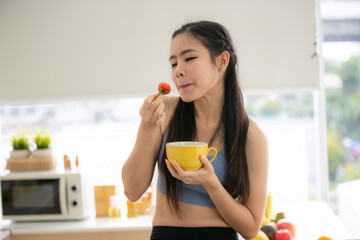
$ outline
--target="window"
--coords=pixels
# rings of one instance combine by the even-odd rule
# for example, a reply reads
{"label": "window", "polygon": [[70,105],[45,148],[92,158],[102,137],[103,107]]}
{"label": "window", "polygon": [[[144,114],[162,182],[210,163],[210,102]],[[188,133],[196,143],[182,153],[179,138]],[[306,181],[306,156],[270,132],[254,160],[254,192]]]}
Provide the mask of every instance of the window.
{"label": "window", "polygon": [[338,213],[345,226],[354,237],[359,237],[360,233],[357,220],[360,218],[360,209],[357,204],[360,200],[359,188],[360,190],[360,110],[359,106],[360,98],[360,29],[353,26],[359,26],[360,20],[360,1],[322,1],[321,5],[324,30],[324,35],[323,52],[325,67],[325,76],[324,80],[326,93],[327,115],[327,137],[330,192],[330,205],[335,212]]}
{"label": "window", "polygon": [[122,164],[127,158],[133,146],[135,139],[139,120],[138,110],[142,103],[142,99],[123,99],[119,100],[96,101],[63,103],[48,105],[16,106],[8,107],[3,107],[1,113],[1,148],[0,155],[3,170],[11,148],[11,136],[19,131],[23,131],[28,134],[31,140],[37,131],[48,130],[51,132],[53,142],[52,143],[54,155],[58,162],[58,167],[63,168],[63,158],[64,154],[68,155],[72,161],[73,167],[75,163],[75,157],[78,156],[81,168],[85,172],[90,175],[92,180],[91,184],[95,185],[106,184],[121,184],[121,168]]}
{"label": "window", "polygon": [[246,96],[246,108],[249,115],[263,129],[267,136],[269,145],[269,181],[268,188],[272,193],[277,202],[300,201],[319,199],[317,172],[316,164],[319,160],[318,150],[319,146],[318,142],[319,132],[318,125],[315,120],[314,103],[315,93],[311,92],[292,92],[290,93],[266,94],[252,94]]}
{"label": "window", "polygon": [[[11,136],[20,130],[26,132],[31,139],[37,131],[45,129],[50,130],[53,140],[53,150],[58,162],[58,168],[63,168],[63,158],[64,154],[68,155],[74,166],[75,157],[78,155],[81,169],[88,176],[90,186],[113,184],[122,187],[121,176],[121,168],[133,148],[140,120],[139,112],[143,99],[125,99],[79,102],[67,102],[48,105],[14,106],[6,106],[1,108],[1,145],[0,156],[3,170],[5,168],[6,160],[11,149]],[[317,198],[316,193],[316,172],[313,167],[315,159],[317,146],[317,126],[314,120],[313,93],[309,92],[302,93],[260,94],[249,94],[245,96],[246,108],[250,117],[254,119],[266,133],[269,140],[270,150],[269,189],[278,201],[298,201]]]}

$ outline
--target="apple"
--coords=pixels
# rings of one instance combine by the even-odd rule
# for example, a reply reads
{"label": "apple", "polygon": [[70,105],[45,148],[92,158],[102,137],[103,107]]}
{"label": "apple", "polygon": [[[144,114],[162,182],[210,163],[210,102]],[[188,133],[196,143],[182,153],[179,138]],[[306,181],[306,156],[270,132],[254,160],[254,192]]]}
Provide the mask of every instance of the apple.
{"label": "apple", "polygon": [[275,240],[292,240],[291,234],[289,230],[287,229],[281,229],[277,231],[275,236]]}
{"label": "apple", "polygon": [[266,225],[262,226],[260,230],[262,231],[268,236],[269,240],[275,240],[275,236],[278,229],[276,227],[274,223],[270,223],[268,224],[264,224]]}
{"label": "apple", "polygon": [[289,220],[285,219],[280,219],[276,224],[277,229],[288,229],[290,232],[292,237],[296,236],[295,235],[295,227]]}

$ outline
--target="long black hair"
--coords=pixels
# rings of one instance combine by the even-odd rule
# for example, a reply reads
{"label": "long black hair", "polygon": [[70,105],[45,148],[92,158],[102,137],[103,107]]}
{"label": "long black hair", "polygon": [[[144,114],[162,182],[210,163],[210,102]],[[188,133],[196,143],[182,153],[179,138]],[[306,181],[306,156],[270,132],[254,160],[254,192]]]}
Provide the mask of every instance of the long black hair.
{"label": "long black hair", "polygon": [[[244,103],[242,93],[238,82],[237,65],[237,59],[232,42],[232,40],[226,28],[217,23],[208,21],[191,22],[184,25],[173,33],[172,40],[179,34],[189,34],[199,40],[208,50],[213,61],[215,62],[215,58],[226,50],[230,54],[230,59],[225,73],[224,82],[224,104],[220,122],[225,136],[221,136],[224,141],[224,148],[228,163],[227,172],[227,176],[224,187],[232,197],[240,202],[246,202],[249,196],[249,179],[246,155],[246,142],[249,123],[248,117],[244,108]],[[193,102],[184,102],[180,98],[168,127],[168,136],[165,142],[180,141],[188,141],[195,140],[197,130],[195,119],[195,111]],[[167,201],[171,209],[181,218],[181,210],[178,203],[178,194],[181,194],[180,181],[173,177],[168,170],[165,162],[166,154],[164,154],[160,166],[160,172],[165,176]]]}

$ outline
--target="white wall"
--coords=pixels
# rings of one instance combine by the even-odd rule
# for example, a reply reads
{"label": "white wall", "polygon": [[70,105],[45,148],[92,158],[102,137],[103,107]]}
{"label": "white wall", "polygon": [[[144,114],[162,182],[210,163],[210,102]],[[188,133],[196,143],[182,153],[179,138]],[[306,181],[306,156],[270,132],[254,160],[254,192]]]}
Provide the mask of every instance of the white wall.
{"label": "white wall", "polygon": [[227,27],[232,34],[238,50],[241,82],[244,89],[292,88],[315,88],[319,87],[318,60],[316,53],[315,0],[309,0],[255,0],[251,1],[243,0],[184,0],[180,1],[168,0],[133,0],[129,1],[109,0],[0,0],[0,104],[16,102],[82,98],[143,95],[155,92],[157,83],[161,81],[171,82],[170,75],[170,65],[168,61],[171,33],[187,21],[204,19],[218,21]]}

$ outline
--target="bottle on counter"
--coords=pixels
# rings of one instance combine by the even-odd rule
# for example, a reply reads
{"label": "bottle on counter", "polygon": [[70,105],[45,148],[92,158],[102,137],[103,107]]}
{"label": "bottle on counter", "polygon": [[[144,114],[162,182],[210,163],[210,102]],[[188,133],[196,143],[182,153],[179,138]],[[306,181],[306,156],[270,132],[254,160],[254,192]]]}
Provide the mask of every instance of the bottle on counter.
{"label": "bottle on counter", "polygon": [[112,196],[110,196],[110,201],[109,212],[108,216],[109,214],[110,219],[115,220],[116,220],[121,218],[121,214],[120,205],[121,205],[120,196],[114,195]]}
{"label": "bottle on counter", "polygon": [[131,200],[127,200],[127,211],[128,209],[127,217],[129,218],[133,218],[138,216],[138,212],[137,210],[136,203],[134,202],[129,201]]}
{"label": "bottle on counter", "polygon": [[69,157],[67,156],[69,155],[64,155],[64,167],[65,171],[71,171],[71,162]]}
{"label": "bottle on counter", "polygon": [[75,164],[76,168],[79,168],[79,160],[77,155],[76,158]]}
{"label": "bottle on counter", "polygon": [[152,187],[150,186],[140,199],[135,202],[130,202],[132,201],[127,200],[128,217],[131,218],[136,217],[140,215],[146,215],[150,213],[152,213],[152,211],[147,211],[149,208],[151,204],[152,192]]}

